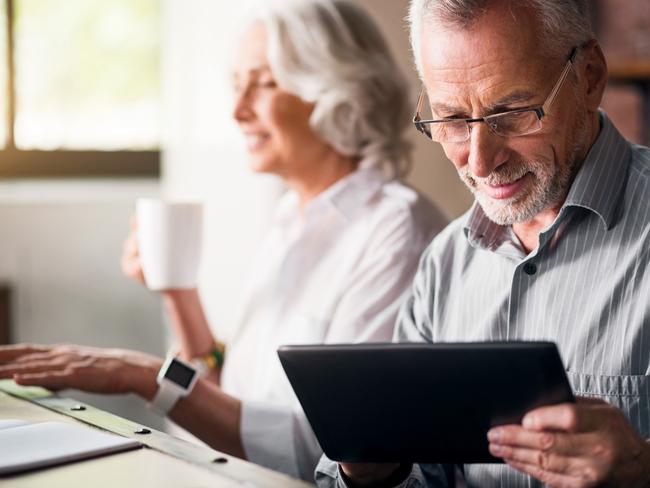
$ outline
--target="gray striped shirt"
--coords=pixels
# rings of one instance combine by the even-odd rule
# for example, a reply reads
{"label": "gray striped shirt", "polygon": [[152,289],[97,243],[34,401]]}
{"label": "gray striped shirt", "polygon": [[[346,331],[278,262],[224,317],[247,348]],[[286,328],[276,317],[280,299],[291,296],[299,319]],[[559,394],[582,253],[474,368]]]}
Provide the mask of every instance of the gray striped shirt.
{"label": "gray striped shirt", "polygon": [[[396,341],[550,340],[557,343],[576,394],[600,398],[622,409],[643,438],[650,437],[650,149],[628,143],[605,116],[601,114],[602,130],[575,179],[565,203],[554,223],[541,234],[538,248],[527,256],[511,228],[493,224],[477,204],[437,236],[423,256],[409,299],[401,311],[396,332]],[[465,465],[465,476],[469,487],[528,487],[542,484],[504,465]],[[446,486],[437,466],[415,466],[404,487]],[[333,463],[323,458],[315,475],[320,486],[344,486]]]}

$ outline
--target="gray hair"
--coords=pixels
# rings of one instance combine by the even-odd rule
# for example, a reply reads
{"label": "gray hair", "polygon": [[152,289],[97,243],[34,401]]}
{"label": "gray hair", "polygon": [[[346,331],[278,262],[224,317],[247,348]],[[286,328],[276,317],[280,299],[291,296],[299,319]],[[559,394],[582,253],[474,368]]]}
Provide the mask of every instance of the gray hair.
{"label": "gray hair", "polygon": [[404,137],[404,132],[410,121],[411,101],[408,83],[395,61],[377,25],[363,9],[346,0],[298,0],[291,2],[272,2],[256,12],[253,20],[261,22],[267,30],[269,63],[278,85],[315,106],[309,122],[313,130],[342,155],[359,159],[362,166],[380,165],[394,176],[401,176],[409,169],[411,146]]}
{"label": "gray hair", "polygon": [[422,78],[422,69],[419,43],[423,22],[434,20],[467,29],[471,27],[491,6],[505,1],[513,5],[529,7],[536,13],[540,22],[540,43],[544,46],[545,54],[551,58],[567,54],[570,49],[593,38],[589,5],[589,0],[411,0],[408,18],[410,26],[410,34],[412,47],[418,72]]}

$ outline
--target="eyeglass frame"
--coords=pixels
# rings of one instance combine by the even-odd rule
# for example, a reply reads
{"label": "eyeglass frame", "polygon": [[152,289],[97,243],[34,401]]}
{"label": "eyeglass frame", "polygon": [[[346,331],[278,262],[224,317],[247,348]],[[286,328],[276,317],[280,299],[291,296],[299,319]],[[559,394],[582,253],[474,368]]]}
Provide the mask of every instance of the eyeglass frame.
{"label": "eyeglass frame", "polygon": [[[467,137],[461,141],[455,141],[452,143],[463,143],[470,139],[471,135],[471,123],[483,122],[486,123],[491,132],[502,137],[520,137],[534,133],[542,129],[541,124],[542,119],[546,116],[551,106],[555,100],[567,77],[569,72],[574,67],[574,62],[579,50],[585,47],[587,43],[573,47],[564,68],[550,93],[543,104],[535,107],[510,110],[482,117],[472,118],[448,119],[434,119],[424,120],[420,119],[420,112],[426,93],[424,86],[421,90],[413,119],[413,123],[418,131],[425,135],[430,140],[434,139],[430,136],[431,132],[427,133],[425,124],[429,124],[449,122],[465,122],[467,129]],[[489,121],[489,120],[512,114],[524,113],[527,112],[534,112],[540,123],[540,128],[529,133],[506,136],[496,133]]]}

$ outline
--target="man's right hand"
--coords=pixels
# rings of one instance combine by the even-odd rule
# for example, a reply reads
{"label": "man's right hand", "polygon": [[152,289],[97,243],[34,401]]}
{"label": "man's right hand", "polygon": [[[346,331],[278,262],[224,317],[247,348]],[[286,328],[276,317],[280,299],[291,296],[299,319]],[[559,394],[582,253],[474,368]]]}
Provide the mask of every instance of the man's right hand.
{"label": "man's right hand", "polygon": [[400,467],[400,463],[386,463],[382,464],[374,463],[340,463],[339,466],[345,476],[353,483],[355,487],[366,487],[370,488],[376,485],[381,485],[393,475]]}

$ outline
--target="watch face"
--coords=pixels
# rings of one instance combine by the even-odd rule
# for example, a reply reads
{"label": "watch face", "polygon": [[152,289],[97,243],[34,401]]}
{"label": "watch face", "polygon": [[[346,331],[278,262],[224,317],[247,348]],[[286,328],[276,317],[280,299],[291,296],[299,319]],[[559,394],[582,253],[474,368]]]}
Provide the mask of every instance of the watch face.
{"label": "watch face", "polygon": [[183,388],[188,388],[193,378],[196,373],[193,369],[188,367],[179,361],[173,359],[170,363],[165,373],[165,378],[170,380]]}

